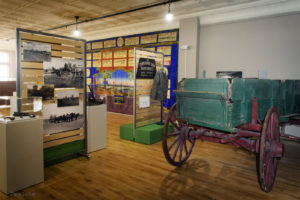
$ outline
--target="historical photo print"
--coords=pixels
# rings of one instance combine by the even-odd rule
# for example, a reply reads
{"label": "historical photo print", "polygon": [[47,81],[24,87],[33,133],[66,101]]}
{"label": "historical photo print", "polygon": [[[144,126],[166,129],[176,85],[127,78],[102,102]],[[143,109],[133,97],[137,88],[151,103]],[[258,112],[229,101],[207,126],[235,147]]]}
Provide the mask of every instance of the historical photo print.
{"label": "historical photo print", "polygon": [[50,61],[51,59],[51,46],[50,44],[46,44],[30,42],[23,42],[23,60],[26,61]]}
{"label": "historical photo print", "polygon": [[59,107],[74,106],[78,106],[79,104],[79,91],[77,90],[66,90],[64,91],[57,91],[57,106]]}
{"label": "historical photo print", "polygon": [[83,128],[84,119],[83,118],[83,104],[81,101],[78,106],[62,107],[58,108],[56,104],[47,104],[43,105],[43,112],[44,120],[43,122],[44,134],[50,134],[57,133],[74,130],[78,129]]}
{"label": "historical photo print", "polygon": [[47,84],[54,84],[56,89],[57,88],[83,88],[84,76],[84,64],[82,60],[72,59],[68,59],[52,58],[51,62],[44,62],[43,66],[44,68],[44,83]]}
{"label": "historical photo print", "polygon": [[54,100],[54,85],[27,85],[27,96],[30,97],[42,97],[42,99],[43,101],[48,100]]}

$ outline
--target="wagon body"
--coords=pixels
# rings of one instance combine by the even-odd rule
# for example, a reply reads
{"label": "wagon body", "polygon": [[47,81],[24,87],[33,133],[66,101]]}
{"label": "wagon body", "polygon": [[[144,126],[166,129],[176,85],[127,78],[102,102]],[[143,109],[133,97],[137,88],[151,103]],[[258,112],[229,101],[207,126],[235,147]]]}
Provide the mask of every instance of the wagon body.
{"label": "wagon body", "polygon": [[177,100],[177,116],[192,124],[204,127],[230,132],[236,132],[238,126],[251,123],[252,111],[252,99],[255,97],[259,108],[258,111],[258,119],[263,121],[269,108],[274,107],[278,110],[281,122],[287,120],[287,116],[300,111],[300,81],[296,80],[288,80],[284,81],[276,80],[248,79],[239,79],[185,79],[183,85],[183,90],[175,92]]}

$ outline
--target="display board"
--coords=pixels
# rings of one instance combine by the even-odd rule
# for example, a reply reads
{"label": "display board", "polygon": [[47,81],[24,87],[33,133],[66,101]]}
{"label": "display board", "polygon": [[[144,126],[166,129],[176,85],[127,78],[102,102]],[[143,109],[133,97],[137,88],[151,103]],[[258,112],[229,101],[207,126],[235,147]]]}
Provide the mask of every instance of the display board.
{"label": "display board", "polygon": [[134,53],[135,67],[135,73],[134,108],[134,128],[142,126],[161,121],[161,101],[152,99],[151,96],[151,92],[153,84],[153,81],[156,71],[163,69],[164,55],[161,53],[159,53],[145,49],[134,48]]}
{"label": "display board", "polygon": [[[44,120],[43,124],[44,138],[44,149],[56,147],[59,149],[61,145],[76,141],[84,141],[86,132],[86,111],[85,104],[86,86],[85,63],[85,41],[83,40],[56,35],[32,31],[21,29],[17,29],[17,75],[17,96],[21,99],[25,99],[31,97],[42,97],[42,104],[43,112],[39,114]],[[19,104],[18,111],[24,111],[23,104]]]}
{"label": "display board", "polygon": [[164,66],[168,69],[169,79],[169,87],[168,99],[164,103],[165,108],[170,108],[176,100],[173,91],[177,86],[178,44],[178,29],[174,30],[171,30],[147,33],[105,39],[92,41],[87,42],[87,84],[91,86],[96,98],[105,97],[107,98],[107,110],[110,112],[117,112],[125,114],[133,114],[133,92],[134,78],[133,74],[134,64],[134,48],[145,48],[152,51],[164,53]]}

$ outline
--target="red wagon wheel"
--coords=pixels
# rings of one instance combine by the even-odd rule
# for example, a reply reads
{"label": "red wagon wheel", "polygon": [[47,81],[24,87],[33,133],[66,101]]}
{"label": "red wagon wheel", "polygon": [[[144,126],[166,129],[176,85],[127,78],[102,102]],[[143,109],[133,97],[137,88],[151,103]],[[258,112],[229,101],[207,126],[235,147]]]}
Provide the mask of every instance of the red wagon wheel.
{"label": "red wagon wheel", "polygon": [[266,192],[270,192],[275,181],[278,159],[282,157],[283,150],[283,146],[280,142],[280,131],[279,118],[277,110],[273,107],[268,110],[263,126],[263,128],[260,140],[260,144],[259,167],[259,173],[260,183],[262,190]]}
{"label": "red wagon wheel", "polygon": [[[180,166],[185,163],[185,162],[189,157],[191,153],[195,143],[195,139],[191,139],[189,136],[189,132],[190,130],[187,125],[187,123],[183,120],[177,119],[177,107],[175,103],[170,110],[166,121],[165,122],[163,133],[163,141],[162,143],[164,154],[166,158],[169,163],[176,166]],[[170,133],[170,125],[172,125],[172,130]]]}

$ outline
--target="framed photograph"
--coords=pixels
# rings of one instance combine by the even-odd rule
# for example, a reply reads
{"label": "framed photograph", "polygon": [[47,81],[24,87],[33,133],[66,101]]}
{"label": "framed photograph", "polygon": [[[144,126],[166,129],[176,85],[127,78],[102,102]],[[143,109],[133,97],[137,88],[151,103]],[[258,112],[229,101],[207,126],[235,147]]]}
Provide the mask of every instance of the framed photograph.
{"label": "framed photograph", "polygon": [[57,106],[59,107],[74,106],[78,106],[79,104],[79,91],[77,90],[67,90],[65,91],[57,91]]}
{"label": "framed photograph", "polygon": [[83,88],[84,74],[84,65],[82,60],[73,59],[69,59],[51,58],[53,59],[49,62],[44,62],[43,66],[44,70],[44,84],[52,84],[57,88]]}
{"label": "framed photograph", "polygon": [[80,101],[78,106],[57,107],[57,104],[44,104],[43,107],[43,115],[44,119],[43,122],[44,134],[52,134],[57,133],[74,130],[83,128],[84,119],[83,118],[83,102]]}
{"label": "framed photograph", "polygon": [[217,71],[216,73],[216,77],[219,78],[242,78],[242,71]]}
{"label": "framed photograph", "polygon": [[51,59],[51,46],[50,44],[46,44],[30,42],[23,42],[23,60],[26,61],[50,61]]}
{"label": "framed photograph", "polygon": [[33,85],[27,85],[27,96],[30,97],[42,97],[42,99],[43,101],[48,100],[54,100],[54,85],[39,85],[35,84]]}

